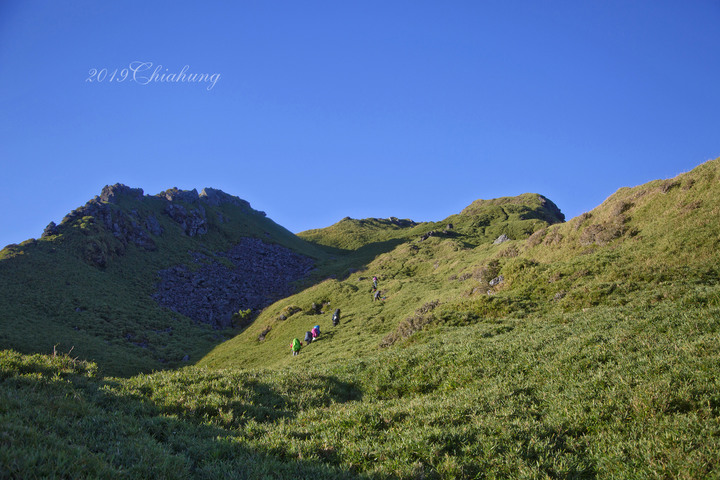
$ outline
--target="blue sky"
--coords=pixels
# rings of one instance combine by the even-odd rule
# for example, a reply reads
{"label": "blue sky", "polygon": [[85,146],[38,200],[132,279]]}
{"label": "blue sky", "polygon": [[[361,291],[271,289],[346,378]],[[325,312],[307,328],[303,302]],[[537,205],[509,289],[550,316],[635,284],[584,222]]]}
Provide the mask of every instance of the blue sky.
{"label": "blue sky", "polygon": [[[720,154],[720,2],[714,1],[357,1],[203,1],[194,2],[2,0],[0,12],[0,246],[39,236],[44,227],[99,194],[105,184],[124,183],[152,194],[174,187],[185,189],[215,187],[242,198],[293,232],[328,226],[347,216],[355,218],[395,216],[419,221],[442,220],[477,199],[536,192],[548,196],[571,218],[598,205],[618,188],[671,177]],[[152,80],[151,73],[179,74],[187,65],[186,74],[217,74],[214,82],[163,82]],[[132,67],[152,63],[148,70]]]}

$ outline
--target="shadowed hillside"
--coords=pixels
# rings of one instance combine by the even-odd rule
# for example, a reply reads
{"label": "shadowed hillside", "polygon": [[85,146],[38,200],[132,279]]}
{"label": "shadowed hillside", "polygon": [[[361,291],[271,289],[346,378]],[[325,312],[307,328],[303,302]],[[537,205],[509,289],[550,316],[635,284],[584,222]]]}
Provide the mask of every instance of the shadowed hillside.
{"label": "shadowed hillside", "polygon": [[153,196],[144,195],[142,190],[119,185],[105,187],[101,195],[67,215],[59,225],[50,224],[41,238],[6,247],[0,253],[0,294],[4,307],[0,313],[0,346],[28,353],[50,353],[54,349],[97,362],[103,370],[118,375],[178,366],[198,360],[208,349],[232,335],[232,324],[250,320],[239,311],[258,310],[293,291],[294,282],[308,275],[316,260],[325,254],[267,218],[264,213],[253,210],[247,202],[217,190],[206,189],[201,192],[172,189]]}

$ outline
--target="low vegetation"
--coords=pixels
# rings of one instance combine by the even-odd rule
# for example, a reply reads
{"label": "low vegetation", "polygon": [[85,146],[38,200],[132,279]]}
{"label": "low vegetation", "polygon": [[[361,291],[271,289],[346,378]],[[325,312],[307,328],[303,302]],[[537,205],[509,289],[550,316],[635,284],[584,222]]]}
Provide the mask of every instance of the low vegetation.
{"label": "low vegetation", "polygon": [[[223,343],[207,338],[206,355],[189,366],[129,375],[109,372],[106,365],[74,357],[78,352],[37,355],[10,349],[0,351],[0,477],[121,478],[359,478],[717,478],[720,474],[720,287],[719,158],[678,177],[618,191],[592,211],[565,222],[548,199],[534,194],[474,203],[463,212],[441,222],[417,224],[396,220],[342,221],[326,229],[300,234],[320,266],[296,293],[258,312],[239,311],[236,318],[252,323],[228,332],[206,331],[206,335],[233,335]],[[315,325],[321,325],[321,336],[292,357],[289,342]],[[5,346],[25,328],[23,322],[3,328],[0,339]],[[77,271],[78,281],[103,286],[101,279]],[[37,250],[18,248],[5,257],[32,256]],[[31,267],[17,267],[18,278],[31,282]],[[380,300],[373,300],[371,277],[379,277]],[[339,307],[341,323],[333,327],[330,316]],[[198,327],[190,323],[182,335],[197,335]],[[47,339],[62,332],[48,326]],[[127,305],[127,320],[136,306]]]}
{"label": "low vegetation", "polygon": [[360,357],[350,355],[340,364],[299,364],[276,370],[212,369],[193,367],[124,379],[98,377],[95,367],[66,357],[24,356],[8,351],[2,352],[0,394],[0,462],[11,476],[110,477],[219,478],[571,478],[712,478],[720,461],[720,381],[717,376],[720,291],[716,288],[694,292],[708,303],[679,310],[673,302],[662,302],[650,308],[600,307],[584,312],[518,319],[498,318],[463,327],[438,327],[420,332],[402,347]]}

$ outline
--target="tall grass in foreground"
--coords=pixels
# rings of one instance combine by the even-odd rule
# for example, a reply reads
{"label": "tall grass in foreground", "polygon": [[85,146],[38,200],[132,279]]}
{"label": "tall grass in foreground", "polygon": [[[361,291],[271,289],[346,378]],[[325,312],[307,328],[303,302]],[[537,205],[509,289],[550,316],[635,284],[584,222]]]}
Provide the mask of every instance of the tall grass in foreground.
{"label": "tall grass in foreground", "polygon": [[92,366],[63,357],[22,356],[8,350],[0,353],[0,477],[8,478],[58,477],[137,478],[590,478],[720,478],[720,458],[720,312],[717,288],[701,294],[710,301],[698,306],[666,302],[647,307],[598,307],[587,311],[523,319],[502,319],[461,327],[443,326],[417,333],[397,348],[327,366],[294,366],[278,371],[211,370],[194,367],[124,379],[99,377]]}

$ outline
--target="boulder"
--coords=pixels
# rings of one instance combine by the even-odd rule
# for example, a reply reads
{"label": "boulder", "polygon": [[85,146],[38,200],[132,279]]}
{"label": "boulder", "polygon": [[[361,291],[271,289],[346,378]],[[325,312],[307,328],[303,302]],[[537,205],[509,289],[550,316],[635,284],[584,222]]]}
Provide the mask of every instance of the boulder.
{"label": "boulder", "polygon": [[500,276],[493,278],[494,279],[490,280],[489,285],[494,287],[503,283],[504,283],[504,276],[502,275],[498,275]]}
{"label": "boulder", "polygon": [[495,245],[496,245],[509,241],[510,239],[506,234],[502,234],[492,243]]}

